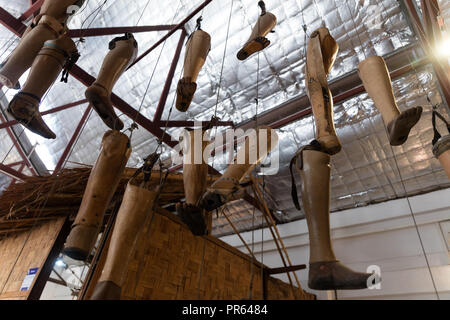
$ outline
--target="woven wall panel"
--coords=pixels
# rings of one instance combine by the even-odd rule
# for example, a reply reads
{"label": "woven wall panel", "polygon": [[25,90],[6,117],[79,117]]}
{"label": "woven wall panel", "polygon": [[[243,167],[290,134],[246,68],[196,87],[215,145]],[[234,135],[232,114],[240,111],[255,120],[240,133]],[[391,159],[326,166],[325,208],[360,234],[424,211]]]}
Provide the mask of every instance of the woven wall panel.
{"label": "woven wall panel", "polygon": [[20,292],[21,285],[27,273],[30,268],[39,268],[40,272],[60,231],[65,219],[66,218],[59,218],[37,226],[30,231],[13,234],[5,237],[0,237],[0,300],[5,299],[14,299],[23,300],[27,299],[29,291]]}
{"label": "woven wall panel", "polygon": [[[243,253],[213,237],[195,237],[190,232],[175,216],[161,210],[148,218],[143,231],[139,238],[137,247],[133,251],[133,258],[129,266],[126,283],[122,291],[122,299],[141,300],[195,300],[199,299],[214,300],[231,300],[250,299],[250,280],[253,273],[253,299],[263,299],[263,284],[260,264],[256,262],[252,265],[251,259]],[[269,299],[292,299],[293,295],[289,285],[273,278],[269,278],[267,285]],[[94,272],[92,280],[86,289],[85,298],[89,298],[100,274],[106,254],[104,250],[99,260],[98,266]],[[302,290],[298,290],[298,297],[302,299],[314,299],[313,295],[306,293]]]}

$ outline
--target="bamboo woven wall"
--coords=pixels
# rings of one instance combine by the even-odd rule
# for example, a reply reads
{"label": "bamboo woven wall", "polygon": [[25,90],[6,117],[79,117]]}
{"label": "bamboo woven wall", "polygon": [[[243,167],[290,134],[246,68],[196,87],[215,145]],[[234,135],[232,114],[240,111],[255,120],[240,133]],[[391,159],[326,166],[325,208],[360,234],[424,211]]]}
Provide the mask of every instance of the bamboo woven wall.
{"label": "bamboo woven wall", "polygon": [[[60,231],[65,219],[66,218],[58,218],[36,226],[32,229],[26,232],[16,233],[5,236],[0,236],[0,300],[6,299],[11,300],[27,300],[30,290],[21,292],[20,290],[22,283],[30,268],[39,268],[38,272],[40,272]],[[36,273],[35,280],[38,277]]]}
{"label": "bamboo woven wall", "polygon": [[[139,238],[138,243],[132,254],[133,258],[129,266],[126,283],[122,291],[122,299],[161,300],[195,300],[199,299],[216,300],[232,300],[249,299],[251,274],[253,265],[253,299],[263,299],[263,286],[260,263],[252,263],[251,258],[236,249],[213,237],[195,237],[190,232],[175,216],[158,208],[159,212],[149,217]],[[269,278],[267,285],[267,299],[293,299],[292,291],[289,285],[274,278]],[[84,299],[89,299],[99,276],[106,257],[107,245],[99,260],[98,265],[93,274],[92,279],[85,291]],[[314,296],[300,289],[296,291],[299,299],[314,299]]]}

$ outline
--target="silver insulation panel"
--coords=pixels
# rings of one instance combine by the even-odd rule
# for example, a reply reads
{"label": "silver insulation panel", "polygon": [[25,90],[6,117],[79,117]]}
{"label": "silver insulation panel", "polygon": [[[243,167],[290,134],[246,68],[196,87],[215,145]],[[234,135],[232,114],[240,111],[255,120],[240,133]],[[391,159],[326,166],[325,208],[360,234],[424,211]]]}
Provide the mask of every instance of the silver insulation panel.
{"label": "silver insulation panel", "polygon": [[[268,34],[271,44],[267,49],[243,62],[237,61],[236,54],[247,39],[260,13],[256,1],[244,0],[214,1],[202,11],[203,18],[202,29],[212,35],[212,49],[197,81],[198,89],[188,113],[180,113],[174,108],[176,84],[182,75],[183,48],[162,119],[167,121],[171,107],[170,120],[208,120],[216,113],[223,121],[230,120],[237,125],[294,98],[304,95],[305,40],[316,29],[322,26],[328,27],[341,48],[329,80],[334,81],[356,70],[357,65],[367,56],[374,55],[386,56],[418,41],[398,1],[392,0],[304,0],[266,0],[267,10],[275,14],[279,20],[274,33]],[[447,107],[441,96],[436,78],[430,65],[394,80],[395,91],[401,110],[421,104],[425,109],[423,117],[404,146],[391,148],[380,116],[367,94],[361,94],[335,106],[336,128],[344,147],[341,153],[332,158],[332,211],[365,205],[449,186],[449,181],[431,153],[431,106],[426,99],[426,94],[446,114]],[[68,26],[73,29],[84,28],[177,24],[204,1],[171,0],[155,2],[120,0],[108,0],[104,6],[100,7],[104,0],[88,0]],[[177,33],[123,75],[113,91],[134,108],[151,119],[155,113],[181,32]],[[290,196],[290,181],[287,165],[298,148],[314,138],[313,119],[309,116],[279,130],[281,170],[277,175],[265,177],[271,205],[283,222],[303,218],[303,213],[295,211]],[[38,152],[51,172],[64,150],[87,106],[81,106],[43,117],[59,138],[52,142],[24,131],[31,142],[39,144]],[[107,128],[93,111],[65,167],[93,164],[98,156],[101,139]],[[93,76],[97,75],[104,57],[108,51],[108,43],[114,36],[87,38],[78,44],[81,55],[78,65]],[[68,84],[56,82],[44,99],[41,109],[43,111],[84,98],[85,87],[71,76]],[[133,168],[141,165],[144,158],[156,149],[158,140],[144,129],[134,131],[132,142],[133,152],[128,165]],[[252,207],[241,201],[230,206],[233,218],[242,231],[254,227]],[[0,47],[1,61],[7,57],[19,40],[0,25]],[[141,54],[168,31],[135,34]],[[17,17],[29,7],[29,0],[0,0],[0,5]],[[0,155],[6,156],[11,146],[5,131],[1,130]],[[216,234],[226,234],[231,230],[220,216],[215,222]],[[224,159],[229,155],[215,157],[214,166],[219,170],[225,169]],[[186,25],[187,32],[193,32],[198,15]],[[448,18],[450,10],[447,1],[442,1],[444,16]],[[17,154],[10,152],[5,163],[18,161]],[[168,133],[177,138],[180,128],[171,128]],[[134,121],[121,114],[127,128]],[[10,99],[16,92],[9,89],[5,96]],[[260,102],[256,109],[255,98]]]}

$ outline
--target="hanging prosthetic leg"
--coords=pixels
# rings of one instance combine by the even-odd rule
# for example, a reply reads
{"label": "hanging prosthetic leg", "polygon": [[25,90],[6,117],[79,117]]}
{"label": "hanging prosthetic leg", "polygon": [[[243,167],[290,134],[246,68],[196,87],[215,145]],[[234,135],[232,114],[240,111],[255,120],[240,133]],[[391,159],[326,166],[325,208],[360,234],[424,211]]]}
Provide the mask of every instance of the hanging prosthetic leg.
{"label": "hanging prosthetic leg", "polygon": [[191,103],[197,87],[196,81],[200,71],[204,64],[211,48],[211,38],[209,34],[198,28],[190,37],[187,43],[187,46],[184,63],[184,73],[183,78],[178,82],[177,93],[176,108],[183,113],[187,111]]}
{"label": "hanging prosthetic leg", "polygon": [[[268,155],[270,151],[276,147],[278,143],[278,136],[274,129],[266,126],[261,126],[256,131],[255,136],[251,137],[247,136],[244,145],[238,150],[237,154],[232,163],[228,167],[222,176],[216,181],[212,185],[206,192],[201,201],[201,207],[205,208],[208,212],[220,207],[230,200],[230,196],[240,190],[240,184],[249,172]],[[265,141],[259,141],[262,139],[268,139]]]}
{"label": "hanging prosthetic leg", "polygon": [[194,235],[199,236],[207,234],[209,227],[205,221],[206,212],[198,206],[202,196],[206,190],[206,186],[208,171],[208,166],[203,157],[204,151],[208,144],[208,141],[203,141],[205,130],[201,129],[186,131],[183,137],[183,176],[185,195],[185,203],[181,203],[177,204],[177,212],[181,219],[189,228]]}
{"label": "hanging prosthetic leg", "polygon": [[[432,150],[434,155],[440,162],[449,179],[450,179],[450,125],[447,121],[441,114],[434,110],[432,117],[432,121],[434,132],[434,137],[432,142],[433,148]],[[436,124],[436,117],[438,117],[446,124],[447,130],[449,134],[443,137],[441,135],[438,131]]]}
{"label": "hanging prosthetic leg", "polygon": [[323,151],[319,143],[315,143],[301,149],[293,161],[303,180],[302,189],[302,200],[309,230],[310,250],[310,264],[308,285],[311,289],[320,290],[365,289],[368,287],[368,281],[371,274],[355,272],[341,264],[336,258],[331,244],[329,216],[330,212],[330,174],[331,170],[330,163],[331,156]]}
{"label": "hanging prosthetic leg", "polygon": [[8,111],[14,118],[31,131],[48,139],[53,139],[57,137],[44,122],[39,112],[39,106],[42,98],[45,93],[55,81],[63,68],[70,69],[71,65],[75,63],[79,56],[74,42],[68,37],[64,35],[57,39],[45,42],[34,62],[26,82],[20,92],[14,96],[8,107]]}
{"label": "hanging prosthetic leg", "polygon": [[311,103],[316,125],[316,138],[320,143],[328,154],[333,155],[338,153],[341,149],[341,144],[337,136],[334,123],[333,99],[328,84],[327,77],[331,70],[336,58],[339,48],[337,43],[330,34],[328,29],[324,28],[320,28],[313,33],[308,44],[307,52],[306,83],[308,96]]}
{"label": "hanging prosthetic leg", "polygon": [[75,260],[85,260],[90,253],[95,243],[105,213],[120,181],[131,151],[129,138],[125,135],[117,131],[108,131],[103,138],[101,152],[97,161],[91,172],[77,216],[72,226],[72,229],[66,241],[64,253]]}
{"label": "hanging prosthetic leg", "polygon": [[84,1],[76,0],[46,0],[41,8],[40,14],[35,17],[30,27],[28,27],[18,45],[5,62],[0,67],[0,83],[9,88],[20,89],[19,79],[31,66],[34,60],[46,41],[56,39],[67,31],[66,27],[66,23],[69,16],[67,12],[69,6],[74,5],[81,6]]}
{"label": "hanging prosthetic leg", "polygon": [[245,60],[253,54],[264,49],[270,45],[270,41],[266,37],[267,34],[271,32],[276,25],[277,24],[277,20],[276,16],[269,12],[266,12],[266,8],[263,1],[259,1],[258,5],[261,7],[262,11],[257,23],[254,27],[251,35],[249,39],[245,44],[242,49],[238,52],[237,57],[240,61]]}
{"label": "hanging prosthetic leg", "polygon": [[109,51],[104,60],[98,76],[95,82],[86,90],[85,94],[90,104],[97,112],[107,126],[114,130],[123,130],[124,124],[117,116],[112,105],[110,98],[113,88],[116,83],[125,70],[135,61],[138,50],[138,44],[131,33],[126,33],[125,36],[113,39],[109,44]]}
{"label": "hanging prosthetic leg", "polygon": [[127,186],[120,209],[119,209],[112,234],[110,243],[102,273],[94,290],[91,300],[120,300],[123,285],[124,285],[128,268],[135,245],[145,223],[146,218],[152,211],[154,202],[158,192],[145,182],[139,186],[135,185],[130,181]]}
{"label": "hanging prosthetic leg", "polygon": [[422,112],[422,107],[415,107],[402,112],[398,108],[393,91],[390,75],[384,60],[382,57],[372,56],[361,62],[358,68],[360,78],[362,79],[365,89],[375,104],[382,116],[388,131],[389,140],[392,146],[398,146],[405,143],[409,135],[410,131],[417,123],[420,119]]}

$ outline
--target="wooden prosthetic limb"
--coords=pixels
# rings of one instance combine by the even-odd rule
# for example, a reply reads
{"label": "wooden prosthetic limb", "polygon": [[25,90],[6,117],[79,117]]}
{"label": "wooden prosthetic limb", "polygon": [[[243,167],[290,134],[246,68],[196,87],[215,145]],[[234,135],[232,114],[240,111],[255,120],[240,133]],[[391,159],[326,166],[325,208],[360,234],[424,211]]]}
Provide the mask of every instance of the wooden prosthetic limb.
{"label": "wooden prosthetic limb", "polygon": [[114,86],[120,77],[131,64],[135,61],[138,50],[138,44],[131,33],[126,33],[125,36],[116,38],[111,41],[109,45],[109,51],[104,60],[98,76],[95,82],[86,90],[85,95],[91,105],[96,111],[108,127],[115,130],[121,130],[124,126],[123,122],[117,117],[111,102],[110,97]]}
{"label": "wooden prosthetic limb", "polygon": [[198,205],[202,196],[206,190],[208,171],[208,165],[204,158],[204,151],[208,145],[208,141],[203,141],[205,130],[201,129],[196,130],[186,130],[183,139],[183,176],[185,196],[185,203],[178,203],[176,208],[178,214],[182,220],[188,227],[194,235],[200,236],[206,234],[210,231],[212,226],[207,223],[208,213]]}
{"label": "wooden prosthetic limb", "polygon": [[[240,189],[240,184],[251,170],[267,156],[271,150],[275,148],[278,143],[278,136],[276,131],[267,126],[260,126],[252,137],[247,136],[244,145],[238,150],[237,154],[232,163],[228,167],[222,176],[209,187],[206,192],[201,201],[201,206],[209,212],[220,207],[230,200],[229,197]],[[267,139],[264,141],[260,139]]]}
{"label": "wooden prosthetic limb", "polygon": [[447,135],[439,140],[434,146],[433,149],[433,153],[435,156],[440,162],[442,167],[445,171],[449,179],[450,179],[450,135]]}
{"label": "wooden prosthetic limb", "polygon": [[241,50],[237,53],[237,58],[242,61],[246,59],[255,53],[264,49],[270,45],[270,41],[265,36],[273,30],[277,23],[277,19],[275,15],[269,12],[267,12],[264,4],[261,0],[259,4],[261,6],[262,12],[256,24],[252,30],[250,37]]}
{"label": "wooden prosthetic limb", "polygon": [[337,154],[342,149],[341,144],[337,136],[334,123],[333,99],[328,84],[327,76],[331,70],[336,58],[339,48],[337,43],[332,37],[327,28],[321,28],[312,33],[308,45],[307,52],[306,81],[307,93],[311,103],[316,126],[316,140],[320,142],[326,152],[332,155]]}
{"label": "wooden prosthetic limb", "polygon": [[65,29],[57,20],[50,16],[45,15],[40,17],[37,23],[21,40],[18,45],[2,66],[0,70],[0,83],[9,88],[20,88],[18,82],[20,77],[32,66],[33,62],[46,41],[57,39],[57,38],[65,33]]}
{"label": "wooden prosthetic limb", "polygon": [[328,153],[314,147],[309,146],[300,151],[299,156],[296,160],[296,168],[299,172],[302,178],[302,200],[309,230],[310,250],[310,259],[309,280],[308,285],[311,289],[318,290],[353,289],[364,289],[368,286],[367,282],[371,274],[356,272],[344,266],[337,260],[333,251],[330,234],[330,223],[329,219],[330,209],[330,178],[331,172],[330,161],[331,157]]}
{"label": "wooden prosthetic limb", "polygon": [[146,218],[152,211],[155,199],[158,192],[146,182],[139,186],[135,185],[130,181],[127,186],[114,226],[106,259],[101,276],[94,290],[91,300],[120,300],[122,288],[125,282],[127,272],[133,250],[145,223]]}
{"label": "wooden prosthetic limb", "polygon": [[104,136],[102,142],[102,148],[98,159],[91,172],[78,213],[72,227],[72,229],[65,243],[64,253],[75,260],[85,260],[90,253],[94,245],[103,220],[104,214],[107,209],[119,183],[131,152],[129,137],[119,132],[110,130]]}
{"label": "wooden prosthetic limb", "polygon": [[39,112],[39,106],[41,99],[45,93],[55,81],[63,68],[69,60],[78,58],[78,52],[74,42],[68,36],[64,35],[57,39],[46,41],[34,61],[27,79],[21,91],[15,95],[8,107],[8,112],[18,121],[31,131],[48,139],[53,139],[57,137],[44,122]]}
{"label": "wooden prosthetic limb", "polygon": [[387,128],[390,144],[394,146],[398,146],[403,144],[407,141],[410,131],[417,123],[420,119],[422,112],[422,107],[417,107],[409,109],[401,113],[396,102],[392,86],[391,78],[385,62],[382,57],[372,56],[361,62],[358,68],[359,75],[367,92],[382,116],[385,124]]}
{"label": "wooden prosthetic limb", "polygon": [[177,93],[176,108],[183,113],[187,111],[191,103],[197,88],[196,80],[205,62],[209,52],[211,49],[211,38],[209,34],[202,30],[196,30],[188,39],[184,63],[184,71],[183,78],[178,82]]}
{"label": "wooden prosthetic limb", "polygon": [[69,6],[74,5],[82,6],[85,0],[46,0],[43,4],[40,10],[40,14],[34,18],[32,24],[26,29],[17,47],[8,58],[0,67],[0,83],[9,88],[20,89],[19,79],[31,66],[34,60],[45,41],[52,40],[57,38],[67,31],[66,27],[66,23],[69,16],[67,11]]}

